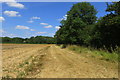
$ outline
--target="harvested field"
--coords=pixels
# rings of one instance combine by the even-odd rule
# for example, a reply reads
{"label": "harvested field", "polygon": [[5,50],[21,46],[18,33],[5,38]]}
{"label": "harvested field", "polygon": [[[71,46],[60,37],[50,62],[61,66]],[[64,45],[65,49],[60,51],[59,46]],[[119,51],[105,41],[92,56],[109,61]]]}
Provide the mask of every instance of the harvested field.
{"label": "harvested field", "polygon": [[117,63],[113,63],[101,60],[94,59],[90,57],[90,58],[84,56],[80,54],[77,54],[67,49],[62,49],[59,47],[54,45],[48,44],[3,44],[2,47],[2,62],[3,62],[2,66],[3,73],[3,77],[14,78],[118,78],[118,70]]}

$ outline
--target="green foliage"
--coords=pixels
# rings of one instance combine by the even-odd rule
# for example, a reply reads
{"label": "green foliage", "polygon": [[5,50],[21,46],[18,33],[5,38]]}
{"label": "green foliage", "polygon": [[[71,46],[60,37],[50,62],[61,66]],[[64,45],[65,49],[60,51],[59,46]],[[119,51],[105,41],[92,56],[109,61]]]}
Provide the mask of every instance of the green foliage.
{"label": "green foliage", "polygon": [[81,2],[81,3],[74,4],[70,11],[68,11],[67,16],[68,16],[67,19],[69,20],[73,20],[78,17],[85,23],[87,24],[91,24],[95,23],[96,19],[96,16],[94,16],[98,13],[97,12],[94,7],[95,6],[93,6],[89,3],[85,2]]}
{"label": "green foliage", "polygon": [[37,36],[35,37],[25,38],[25,39],[17,37],[12,38],[6,37],[1,37],[2,43],[25,43],[38,44],[55,44],[56,42],[54,38],[52,37],[41,36]]}
{"label": "green foliage", "polygon": [[113,2],[113,3],[109,5],[107,3],[108,8],[105,10],[112,13],[114,12],[115,15],[120,15],[120,1],[118,2]]}
{"label": "green foliage", "polygon": [[66,48],[67,46],[68,45],[64,44],[60,46],[62,48]]}
{"label": "green foliage", "polygon": [[106,49],[110,52],[114,51],[116,48],[116,46],[120,46],[120,35],[119,37],[120,31],[120,1],[118,2],[114,2],[108,5],[107,9],[105,10],[108,12],[112,12],[104,16],[97,20],[96,21],[96,16],[95,16],[97,12],[94,7],[89,3],[84,2],[80,3],[74,4],[70,10],[70,11],[67,12],[67,19],[61,21],[61,28],[57,31],[55,36],[57,44],[74,44],[86,46],[90,46],[95,48],[99,48]]}
{"label": "green foliage", "polygon": [[102,46],[103,45],[108,48],[118,46],[120,46],[120,37],[119,39],[120,36],[117,34],[120,34],[120,16],[114,16],[114,17],[110,15],[106,15],[108,16],[104,16],[101,20],[100,23],[99,21],[97,25],[96,23],[96,28],[99,33],[101,34],[99,36],[101,39]]}
{"label": "green foliage", "polygon": [[96,29],[98,33],[99,31],[100,36],[99,34],[101,45],[98,47],[103,47],[103,46],[109,50],[111,52],[113,50],[115,50],[116,46],[120,46],[120,35],[119,37],[120,31],[120,8],[119,10],[120,6],[120,2],[115,2],[111,4],[110,4],[106,10],[107,11],[112,13],[106,15],[99,20],[96,24]]}
{"label": "green foliage", "polygon": [[79,46],[71,45],[73,46],[68,46],[67,48],[78,53],[79,53],[83,54],[81,53],[88,54],[89,54],[93,57],[98,57],[99,59],[108,61],[117,62],[118,60],[118,53],[114,52],[110,53],[104,50],[100,49],[101,50],[94,49],[90,47],[88,48]]}
{"label": "green foliage", "polygon": [[17,37],[13,38],[10,40],[14,43],[23,43],[24,39]]}
{"label": "green foliage", "polygon": [[9,43],[13,40],[12,39],[8,37],[4,37],[2,38],[1,36],[1,40],[3,41],[0,42],[5,42]]}
{"label": "green foliage", "polygon": [[70,11],[67,12],[67,20],[62,20],[61,23],[62,24],[61,27],[56,33],[55,37],[58,44],[83,44],[82,36],[81,34],[82,30],[86,27],[85,26],[95,23],[96,19],[96,16],[95,16],[97,12],[94,7],[95,6],[93,6],[89,3],[82,2],[84,3],[80,3],[74,4]]}

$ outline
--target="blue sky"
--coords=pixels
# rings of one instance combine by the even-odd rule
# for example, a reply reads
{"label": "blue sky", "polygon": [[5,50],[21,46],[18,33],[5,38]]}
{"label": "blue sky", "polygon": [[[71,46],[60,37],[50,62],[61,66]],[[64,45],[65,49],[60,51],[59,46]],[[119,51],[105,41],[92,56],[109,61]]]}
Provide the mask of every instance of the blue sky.
{"label": "blue sky", "polygon": [[[59,28],[60,23],[60,19],[66,18],[65,17],[66,13],[67,13],[75,2],[19,2],[15,2],[13,3],[2,3],[2,15],[0,18],[0,24],[2,24],[2,27],[0,29],[0,33],[2,33],[2,36],[17,37],[22,37],[24,38],[34,36],[41,36],[39,35],[46,36],[53,36],[55,33]],[[101,17],[108,13],[105,12],[106,7],[106,3],[104,2],[91,2],[92,5],[94,5],[98,12],[97,17]]]}

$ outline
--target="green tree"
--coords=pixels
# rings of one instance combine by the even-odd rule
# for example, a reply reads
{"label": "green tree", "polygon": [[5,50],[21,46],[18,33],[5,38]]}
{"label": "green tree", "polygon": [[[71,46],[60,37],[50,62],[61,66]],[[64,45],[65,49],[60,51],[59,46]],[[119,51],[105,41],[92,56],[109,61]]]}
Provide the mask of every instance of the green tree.
{"label": "green tree", "polygon": [[[114,48],[115,50],[116,46],[120,46],[120,35],[119,37],[120,31],[120,7],[119,9],[120,5],[120,2],[117,2],[109,4],[106,10],[108,12],[112,12],[108,14],[103,17],[97,22],[96,27],[96,31],[99,32],[99,38],[100,38],[98,42],[99,44],[100,42],[100,47],[104,47],[102,46],[106,47],[110,52],[112,47],[113,50]],[[94,42],[93,44],[95,44]]]}
{"label": "green tree", "polygon": [[11,38],[7,37],[2,37],[2,42],[5,43],[9,43],[13,40]]}
{"label": "green tree", "polygon": [[112,12],[111,13],[116,15],[120,15],[120,1],[118,2],[113,2],[112,4],[108,4],[107,2],[107,7],[106,11],[108,12]]}
{"label": "green tree", "polygon": [[61,28],[57,31],[55,36],[57,40],[57,43],[72,44],[83,44],[84,40],[83,42],[82,36],[84,35],[81,34],[83,29],[88,25],[91,25],[95,23],[97,17],[96,16],[97,12],[94,7],[94,5],[93,7],[90,3],[82,2],[83,3],[78,3],[73,5],[70,11],[67,12],[67,18],[66,20],[62,20],[61,23]]}
{"label": "green tree", "polygon": [[23,43],[24,39],[23,38],[15,37],[11,39],[13,40],[10,42],[15,43]]}
{"label": "green tree", "polygon": [[89,3],[85,2],[81,2],[81,3],[74,4],[70,11],[68,11],[67,16],[68,16],[67,19],[69,19],[73,20],[77,17],[78,17],[84,22],[88,24],[92,24],[95,23],[95,22],[97,18],[96,16],[97,12],[93,5],[92,5]]}

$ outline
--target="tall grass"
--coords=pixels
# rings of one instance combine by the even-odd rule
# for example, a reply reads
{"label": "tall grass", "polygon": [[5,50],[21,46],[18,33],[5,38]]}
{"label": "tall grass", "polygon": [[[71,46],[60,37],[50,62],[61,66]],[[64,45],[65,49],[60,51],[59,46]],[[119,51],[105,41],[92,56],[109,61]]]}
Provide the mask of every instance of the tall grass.
{"label": "tall grass", "polygon": [[78,53],[85,54],[89,54],[93,56],[94,57],[98,57],[103,60],[115,62],[119,61],[118,60],[118,57],[120,62],[120,58],[118,56],[119,50],[120,48],[117,49],[111,53],[106,50],[101,49],[97,50],[99,49],[94,49],[90,47],[86,47],[73,45],[69,45],[67,48]]}

